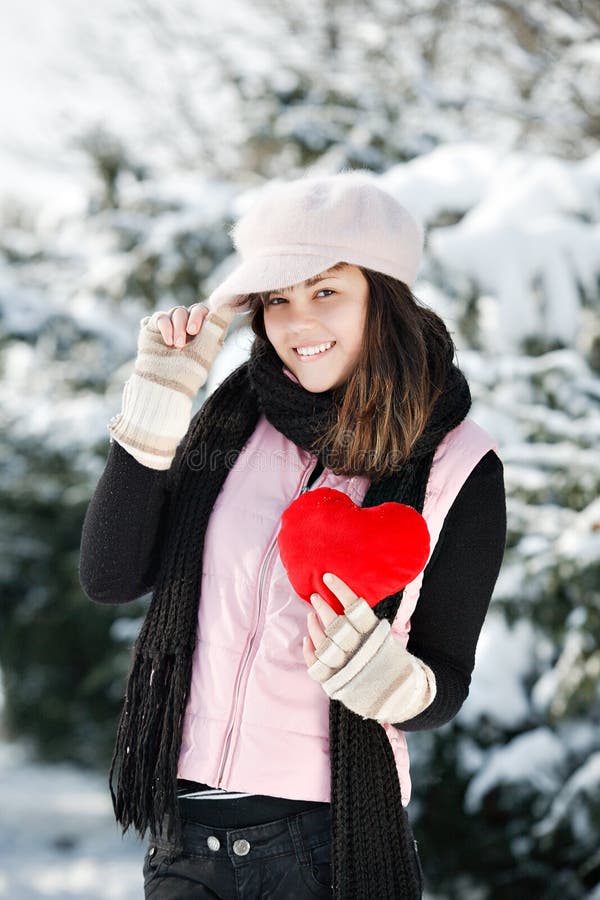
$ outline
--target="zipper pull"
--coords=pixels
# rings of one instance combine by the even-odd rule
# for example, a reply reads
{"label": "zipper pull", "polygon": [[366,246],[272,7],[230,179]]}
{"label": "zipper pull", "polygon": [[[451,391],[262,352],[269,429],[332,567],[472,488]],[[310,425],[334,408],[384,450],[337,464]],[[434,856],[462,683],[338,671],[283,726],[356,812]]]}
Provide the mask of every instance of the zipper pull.
{"label": "zipper pull", "polygon": [[323,463],[318,458],[310,474],[306,485],[301,489],[300,494],[301,495],[309,490],[314,482],[316,481],[324,469]]}
{"label": "zipper pull", "polygon": [[309,485],[310,478],[310,476],[305,486],[300,489],[299,495],[301,495],[307,492],[310,488],[310,483]]}

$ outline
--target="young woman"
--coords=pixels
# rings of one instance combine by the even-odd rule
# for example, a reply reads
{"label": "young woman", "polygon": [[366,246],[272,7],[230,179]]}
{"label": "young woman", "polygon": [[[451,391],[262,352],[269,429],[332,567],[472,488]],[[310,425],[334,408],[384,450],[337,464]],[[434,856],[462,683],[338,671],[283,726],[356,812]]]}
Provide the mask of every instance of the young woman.
{"label": "young woman", "polygon": [[[476,646],[501,563],[506,527],[502,466],[491,437],[468,417],[471,393],[453,359],[454,345],[442,320],[411,294],[422,251],[422,233],[411,215],[364,172],[299,179],[267,189],[232,230],[241,263],[204,303],[157,313],[141,322],[135,371],[125,386],[122,410],[108,425],[112,440],[106,466],[87,511],[82,537],[80,575],[84,591],[98,603],[124,603],[153,590],[152,601],[136,642],[111,770],[111,788],[117,821],[151,837],[144,867],[146,897],[293,898],[324,897],[376,900],[421,897],[423,874],[406,812],[411,792],[405,732],[435,728],[454,718],[468,694]],[[337,572],[322,574],[345,610],[339,616],[315,593],[311,613],[290,585],[276,546],[281,514],[301,492],[324,486],[337,489],[365,508],[392,500],[412,506],[424,514],[432,539],[426,570],[400,593],[384,598],[373,610]],[[202,386],[235,312],[247,311],[255,337],[249,359],[223,381],[190,422],[192,398]]]}

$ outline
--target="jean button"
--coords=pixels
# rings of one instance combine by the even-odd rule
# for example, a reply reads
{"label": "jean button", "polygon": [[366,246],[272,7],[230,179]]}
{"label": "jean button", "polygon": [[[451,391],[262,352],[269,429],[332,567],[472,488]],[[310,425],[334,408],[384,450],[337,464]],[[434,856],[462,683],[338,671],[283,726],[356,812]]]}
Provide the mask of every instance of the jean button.
{"label": "jean button", "polygon": [[233,844],[233,851],[236,855],[240,856],[244,856],[248,854],[250,850],[250,845],[248,841],[244,839],[239,839],[241,840],[236,840]]}
{"label": "jean button", "polygon": [[216,836],[212,835],[207,838],[207,844],[210,850],[218,851],[220,847],[220,841]]}

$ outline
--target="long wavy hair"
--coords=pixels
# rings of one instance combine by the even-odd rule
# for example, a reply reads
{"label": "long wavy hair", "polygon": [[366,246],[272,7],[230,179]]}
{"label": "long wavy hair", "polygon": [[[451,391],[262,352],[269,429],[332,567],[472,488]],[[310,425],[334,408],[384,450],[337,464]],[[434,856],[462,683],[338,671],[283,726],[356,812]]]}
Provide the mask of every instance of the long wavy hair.
{"label": "long wavy hair", "polygon": [[[327,446],[327,464],[335,473],[349,475],[368,474],[375,482],[397,471],[408,459],[411,449],[423,431],[434,405],[441,393],[454,356],[454,344],[442,318],[416,298],[406,284],[385,274],[359,267],[369,286],[366,322],[358,363],[344,384],[334,389],[338,411],[337,419],[315,444],[312,451],[318,455]],[[259,340],[268,341],[264,320],[264,308],[272,291],[240,295],[235,305],[249,304],[250,327]],[[339,268],[349,264],[342,262],[331,268]]]}

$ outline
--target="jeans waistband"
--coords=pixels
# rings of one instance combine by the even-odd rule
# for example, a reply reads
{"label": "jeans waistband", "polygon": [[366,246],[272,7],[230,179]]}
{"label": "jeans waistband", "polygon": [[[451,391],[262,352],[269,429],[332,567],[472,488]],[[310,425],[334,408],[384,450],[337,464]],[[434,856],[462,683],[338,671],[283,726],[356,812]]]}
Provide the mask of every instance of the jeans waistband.
{"label": "jeans waistband", "polygon": [[[236,828],[220,828],[183,820],[182,846],[185,854],[202,858],[223,859],[228,858],[234,866],[240,866],[261,859],[266,859],[295,853],[301,863],[308,863],[310,850],[330,841],[330,809],[326,808],[302,813],[259,825]],[[169,849],[168,843],[163,843],[159,837],[154,837],[152,842],[157,848]]]}
{"label": "jeans waistband", "polygon": [[245,797],[211,800],[202,798],[196,799],[178,798],[178,805],[180,816],[190,822],[197,822],[204,825],[225,828],[239,828],[243,826],[263,824],[309,811],[329,808],[329,804],[311,801],[303,801],[260,795],[253,795]]}

